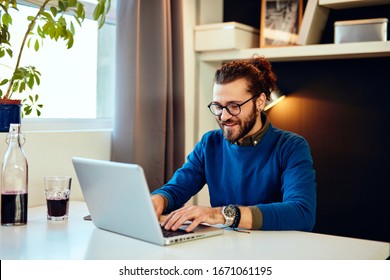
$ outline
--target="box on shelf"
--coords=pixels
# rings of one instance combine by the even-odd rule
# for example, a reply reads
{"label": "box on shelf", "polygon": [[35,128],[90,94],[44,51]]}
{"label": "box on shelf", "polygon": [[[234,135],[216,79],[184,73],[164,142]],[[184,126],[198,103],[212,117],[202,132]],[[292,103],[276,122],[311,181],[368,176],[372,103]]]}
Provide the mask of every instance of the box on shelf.
{"label": "box on shelf", "polygon": [[387,41],[387,28],[388,18],[376,18],[374,19],[353,20],[345,21],[336,21],[334,24],[335,27],[334,38],[335,43],[362,42],[371,41]]}
{"label": "box on shelf", "polygon": [[211,24],[201,25],[195,26],[195,51],[204,51],[223,50],[234,49],[259,48],[259,30],[253,27],[236,22],[226,22],[224,23]]}

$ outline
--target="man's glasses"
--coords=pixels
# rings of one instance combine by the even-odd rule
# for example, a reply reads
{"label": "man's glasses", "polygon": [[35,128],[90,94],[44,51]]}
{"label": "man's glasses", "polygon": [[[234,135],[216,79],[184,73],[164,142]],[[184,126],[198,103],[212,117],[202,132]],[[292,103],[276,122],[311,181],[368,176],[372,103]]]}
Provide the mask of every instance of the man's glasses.
{"label": "man's glasses", "polygon": [[219,117],[220,116],[222,115],[223,109],[227,109],[226,110],[230,115],[235,116],[239,115],[241,112],[241,106],[242,106],[248,102],[256,97],[258,97],[258,95],[254,95],[249,99],[240,104],[235,103],[231,103],[225,106],[223,106],[219,104],[211,102],[208,106],[209,109],[212,114]]}

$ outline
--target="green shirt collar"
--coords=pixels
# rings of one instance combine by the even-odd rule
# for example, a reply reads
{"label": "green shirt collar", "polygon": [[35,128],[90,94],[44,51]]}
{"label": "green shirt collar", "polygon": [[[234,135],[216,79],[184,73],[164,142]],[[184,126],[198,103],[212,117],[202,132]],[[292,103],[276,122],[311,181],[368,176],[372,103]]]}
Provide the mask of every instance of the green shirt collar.
{"label": "green shirt collar", "polygon": [[256,146],[261,140],[267,131],[270,123],[267,116],[264,112],[261,112],[261,113],[260,117],[263,124],[262,128],[257,132],[252,135],[244,137],[242,143],[239,145],[242,146]]}

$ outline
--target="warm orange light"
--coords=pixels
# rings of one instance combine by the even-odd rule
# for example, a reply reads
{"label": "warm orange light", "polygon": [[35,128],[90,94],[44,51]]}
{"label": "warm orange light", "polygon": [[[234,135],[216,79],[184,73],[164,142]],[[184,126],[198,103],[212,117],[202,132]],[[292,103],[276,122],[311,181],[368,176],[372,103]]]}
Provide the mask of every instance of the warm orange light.
{"label": "warm orange light", "polygon": [[271,92],[271,97],[270,95],[271,100],[268,102],[267,103],[264,109],[265,112],[277,104],[281,101],[286,98],[286,95],[281,95],[280,93],[276,92]]}

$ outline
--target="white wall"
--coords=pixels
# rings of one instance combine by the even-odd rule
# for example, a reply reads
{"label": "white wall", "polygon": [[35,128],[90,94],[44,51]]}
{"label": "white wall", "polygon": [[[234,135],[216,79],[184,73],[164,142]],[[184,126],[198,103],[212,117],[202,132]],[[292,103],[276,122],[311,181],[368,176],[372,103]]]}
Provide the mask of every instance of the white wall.
{"label": "white wall", "polygon": [[[185,135],[186,140],[185,144],[186,154],[192,151],[195,145],[199,140],[204,132],[217,128],[216,122],[207,109],[207,104],[211,101],[212,95],[212,86],[213,78],[216,66],[198,62],[197,55],[194,49],[194,27],[197,25],[223,22],[223,0],[183,0],[184,13],[184,44],[185,66],[185,96],[186,100],[185,109],[185,122],[186,126]],[[210,205],[207,185],[193,198],[192,203],[205,206]]]}
{"label": "white wall", "polygon": [[[69,175],[73,177],[71,199],[74,200],[84,200],[81,191],[71,160],[73,156],[93,158],[97,159],[110,160],[111,154],[111,130],[96,130],[92,131],[70,131],[24,132],[26,141],[23,147],[28,161],[29,171],[29,182],[28,191],[29,207],[45,204],[45,199],[43,185],[43,177],[49,175]],[[0,153],[1,163],[8,145],[5,142],[6,133],[0,133]]]}

